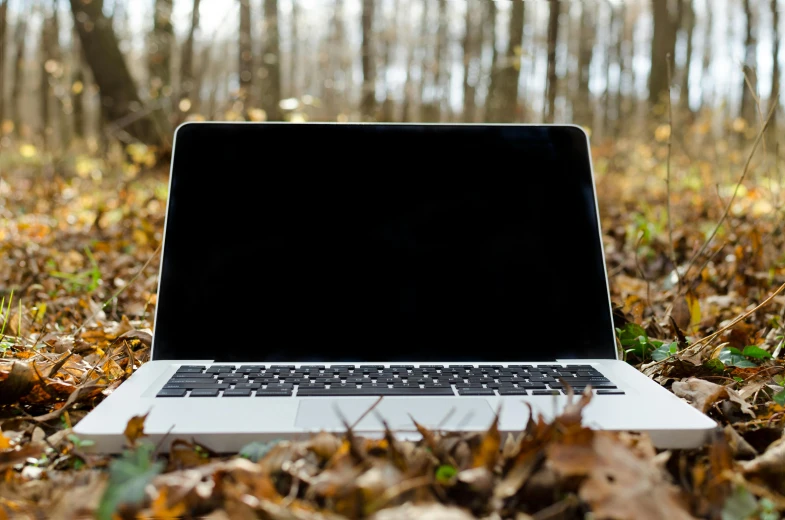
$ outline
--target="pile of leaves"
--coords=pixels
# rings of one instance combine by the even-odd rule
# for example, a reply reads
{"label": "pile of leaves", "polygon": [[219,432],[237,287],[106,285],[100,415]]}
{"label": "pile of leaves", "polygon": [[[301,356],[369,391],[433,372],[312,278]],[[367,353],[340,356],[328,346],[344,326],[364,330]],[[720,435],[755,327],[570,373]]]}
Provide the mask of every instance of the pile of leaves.
{"label": "pile of leaves", "polygon": [[[620,354],[641,371],[719,422],[715,441],[691,451],[656,451],[646,436],[593,431],[581,425],[581,413],[591,396],[575,396],[570,406],[551,423],[533,416],[524,432],[503,438],[493,423],[485,434],[447,433],[420,428],[421,441],[398,441],[392,432],[377,440],[323,433],[307,440],[249,444],[239,455],[218,454],[190,439],[166,439],[172,451],[167,455],[144,439],[144,417],[133,419],[127,429],[128,451],[118,459],[93,455],[70,428],[149,359],[166,196],[166,175],[114,169],[93,157],[79,156],[53,164],[27,149],[17,157],[7,153],[2,167],[11,172],[0,180],[0,490],[0,518],[70,518],[93,515],[102,518],[257,518],[290,519],[340,518],[409,519],[583,518],[588,511],[596,518],[670,518],[776,519],[785,511],[785,364],[782,351],[785,340],[785,248],[778,177],[764,174],[774,163],[763,155],[729,159],[725,176],[711,162],[676,154],[673,159],[674,178],[668,187],[662,181],[668,163],[663,142],[622,141],[594,149],[604,240]],[[565,301],[564,320],[568,328],[572,310]],[[751,169],[764,173],[745,179]]]}

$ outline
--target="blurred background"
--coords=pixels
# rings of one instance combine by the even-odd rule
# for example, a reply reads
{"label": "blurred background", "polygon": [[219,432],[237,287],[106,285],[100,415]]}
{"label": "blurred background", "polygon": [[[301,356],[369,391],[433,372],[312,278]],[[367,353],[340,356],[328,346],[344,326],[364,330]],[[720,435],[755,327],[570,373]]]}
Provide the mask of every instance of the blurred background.
{"label": "blurred background", "polygon": [[[781,101],[783,0],[591,0],[585,1],[373,0],[0,0],[0,147],[30,156],[75,150],[102,154],[119,145],[143,167],[166,155],[175,126],[186,120],[317,121],[574,122],[589,128],[595,147],[616,146],[631,139],[668,140],[667,84],[672,84],[674,135],[679,153],[733,162],[737,150],[753,138],[772,106]],[[768,150],[777,156],[782,123],[775,110],[768,132]]]}

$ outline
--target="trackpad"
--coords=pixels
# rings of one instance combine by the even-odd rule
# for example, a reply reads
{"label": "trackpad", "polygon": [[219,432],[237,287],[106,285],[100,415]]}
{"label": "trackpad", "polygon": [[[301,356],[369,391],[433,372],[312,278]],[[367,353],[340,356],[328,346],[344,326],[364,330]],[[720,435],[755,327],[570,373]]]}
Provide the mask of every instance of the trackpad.
{"label": "trackpad", "polygon": [[414,430],[412,419],[429,428],[437,428],[447,430],[471,430],[487,428],[493,422],[494,412],[487,401],[483,399],[461,398],[432,398],[384,399],[369,413],[365,414],[376,402],[377,398],[344,398],[338,399],[318,398],[316,399],[304,399],[300,402],[296,419],[296,426],[308,430],[345,430],[344,419],[348,425],[354,424],[362,415],[367,414],[355,427],[356,431],[374,431],[383,430],[384,426],[380,419],[384,419],[392,430]]}

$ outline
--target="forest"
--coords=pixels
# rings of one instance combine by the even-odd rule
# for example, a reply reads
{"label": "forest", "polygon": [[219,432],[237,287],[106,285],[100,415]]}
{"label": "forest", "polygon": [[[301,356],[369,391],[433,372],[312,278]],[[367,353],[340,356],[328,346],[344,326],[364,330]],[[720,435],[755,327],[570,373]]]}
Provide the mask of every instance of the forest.
{"label": "forest", "polygon": [[[425,519],[559,519],[563,518],[775,520],[785,513],[785,254],[783,170],[785,0],[133,0],[0,0],[0,518]],[[718,423],[716,438],[697,450],[656,450],[646,435],[597,432],[580,421],[591,396],[578,396],[553,422],[533,420],[519,435],[502,436],[494,423],[482,434],[421,430],[422,440],[364,439],[351,430],[292,441],[254,442],[235,455],[217,453],[192,439],[173,439],[167,456],[144,438],[144,416],[127,424],[127,453],[115,458],[97,455],[71,428],[150,358],[173,132],[184,121],[360,122],[576,123],[590,134],[619,356]],[[247,301],[228,309],[207,301],[211,314],[183,333],[197,341],[227,327],[242,335],[259,319]],[[544,331],[562,342],[578,310],[564,297],[564,331]],[[260,161],[296,168],[298,159],[260,149]]]}

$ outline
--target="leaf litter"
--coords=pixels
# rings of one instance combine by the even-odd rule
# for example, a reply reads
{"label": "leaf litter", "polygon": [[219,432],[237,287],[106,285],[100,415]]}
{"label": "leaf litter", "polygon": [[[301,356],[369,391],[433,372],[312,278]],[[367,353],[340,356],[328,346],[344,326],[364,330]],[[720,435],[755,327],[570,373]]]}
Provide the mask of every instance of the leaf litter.
{"label": "leaf litter", "polygon": [[[785,341],[785,239],[778,211],[761,212],[760,207],[780,206],[781,193],[748,178],[727,211],[688,182],[672,189],[673,249],[662,226],[666,192],[660,183],[662,149],[643,143],[622,140],[595,157],[614,316],[621,354],[642,372],[719,422],[715,440],[696,450],[656,451],[646,435],[595,431],[581,424],[581,414],[591,396],[573,396],[571,405],[550,422],[533,415],[524,431],[502,436],[495,421],[485,433],[448,433],[416,425],[422,440],[402,441],[389,429],[380,440],[357,437],[349,424],[343,436],[322,432],[304,440],[252,442],[237,455],[219,454],[191,439],[167,439],[169,455],[160,455],[144,435],[144,416],[135,417],[127,426],[128,452],[113,458],[89,454],[89,443],[72,434],[71,427],[149,359],[165,204],[165,180],[152,176],[112,183],[70,176],[39,184],[26,174],[8,176],[0,193],[0,462],[0,518],[185,518],[344,519],[516,519],[607,518],[611,519],[778,518],[785,510],[785,365],[782,352]],[[709,161],[675,156],[674,170],[712,171]],[[719,185],[720,194],[735,194],[733,181]],[[570,341],[558,331],[542,331],[557,341]],[[632,168],[642,168],[652,175],[627,175]],[[724,165],[732,172],[741,169],[742,160]],[[764,169],[767,160],[758,158],[752,166]],[[565,300],[565,325],[573,310]],[[198,327],[184,333],[200,337]]]}

